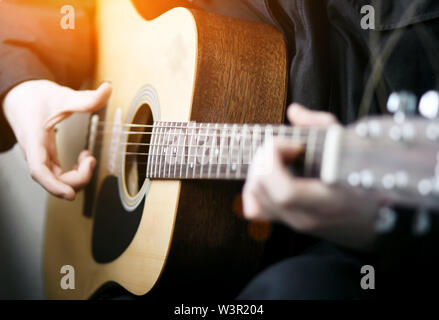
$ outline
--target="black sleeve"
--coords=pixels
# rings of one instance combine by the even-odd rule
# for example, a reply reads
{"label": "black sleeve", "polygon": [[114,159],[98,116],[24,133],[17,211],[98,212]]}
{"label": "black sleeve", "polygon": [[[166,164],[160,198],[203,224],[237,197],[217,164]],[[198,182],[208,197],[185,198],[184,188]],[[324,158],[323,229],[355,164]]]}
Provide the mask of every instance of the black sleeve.
{"label": "black sleeve", "polygon": [[[92,71],[94,50],[93,11],[93,2],[74,0],[68,3],[73,7],[75,16],[75,29],[65,29],[61,27],[61,20],[64,15],[60,10],[66,3],[56,0],[47,1],[13,0],[3,0],[0,4],[0,106],[7,92],[16,85],[27,80],[42,79],[51,80],[75,88],[80,88],[89,77]],[[13,134],[0,108],[0,151],[8,150],[15,142]]]}

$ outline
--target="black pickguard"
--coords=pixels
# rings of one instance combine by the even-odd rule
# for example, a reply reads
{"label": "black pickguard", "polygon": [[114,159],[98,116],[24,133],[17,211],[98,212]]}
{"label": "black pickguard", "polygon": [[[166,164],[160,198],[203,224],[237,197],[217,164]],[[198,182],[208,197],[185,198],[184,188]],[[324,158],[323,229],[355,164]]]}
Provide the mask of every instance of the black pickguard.
{"label": "black pickguard", "polygon": [[121,202],[118,189],[118,179],[114,176],[108,176],[105,179],[98,193],[94,215],[94,222],[92,236],[92,255],[96,262],[101,263],[109,263],[117,259],[128,247],[132,241],[138,229],[142,215],[145,200],[143,200],[135,210],[131,212],[126,211]]}

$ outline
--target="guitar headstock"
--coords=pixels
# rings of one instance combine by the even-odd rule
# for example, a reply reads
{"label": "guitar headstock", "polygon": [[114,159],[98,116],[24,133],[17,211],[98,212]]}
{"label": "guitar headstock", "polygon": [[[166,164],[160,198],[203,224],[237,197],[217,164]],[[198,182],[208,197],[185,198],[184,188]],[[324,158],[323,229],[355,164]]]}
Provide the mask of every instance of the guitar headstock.
{"label": "guitar headstock", "polygon": [[362,120],[346,128],[339,136],[339,141],[337,145],[337,168],[331,178],[331,182],[378,192],[391,203],[429,209],[439,209],[439,121],[436,117],[439,109],[439,94],[426,93],[420,103],[420,111],[425,116],[429,114],[429,118],[414,116],[412,112],[416,110],[416,100],[413,95],[402,93],[392,95],[389,100],[388,106],[390,110],[394,112],[394,116],[372,117]]}

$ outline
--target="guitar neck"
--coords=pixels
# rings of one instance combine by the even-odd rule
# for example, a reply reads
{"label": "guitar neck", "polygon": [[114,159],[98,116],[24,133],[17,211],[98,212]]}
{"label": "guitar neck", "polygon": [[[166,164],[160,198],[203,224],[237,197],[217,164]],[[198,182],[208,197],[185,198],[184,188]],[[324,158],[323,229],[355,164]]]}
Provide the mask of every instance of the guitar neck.
{"label": "guitar neck", "polygon": [[[147,155],[146,177],[152,179],[208,179],[231,180],[245,180],[249,167],[259,147],[275,138],[282,138],[304,146],[304,152],[303,171],[305,176],[319,176],[323,152],[323,147],[327,131],[316,129],[308,129],[286,126],[260,125],[243,125],[166,122],[155,122],[150,134],[149,149]],[[146,153],[136,153],[141,155]]]}

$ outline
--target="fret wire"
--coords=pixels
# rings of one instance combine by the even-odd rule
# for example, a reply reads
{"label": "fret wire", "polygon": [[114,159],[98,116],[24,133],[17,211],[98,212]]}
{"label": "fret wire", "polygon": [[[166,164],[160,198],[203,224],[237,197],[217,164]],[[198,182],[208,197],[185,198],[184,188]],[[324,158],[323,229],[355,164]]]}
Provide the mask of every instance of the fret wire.
{"label": "fret wire", "polygon": [[157,127],[156,134],[156,139],[155,139],[157,144],[154,151],[156,153],[152,156],[154,156],[154,166],[153,177],[157,178],[157,169],[159,157],[160,139],[160,132],[161,128],[159,127]]}
{"label": "fret wire", "polygon": [[[127,131],[123,131],[120,133],[128,135],[152,135],[152,132],[147,132]],[[301,137],[306,137],[308,136],[310,131],[313,130],[319,130],[317,129],[306,129],[309,131],[306,131],[299,135]],[[278,128],[272,127],[273,129],[273,133],[277,135],[280,130],[284,130],[280,127]],[[114,133],[111,131],[99,131],[101,132],[97,132],[103,136],[101,133],[110,134]],[[295,129],[300,127],[291,127],[290,131],[292,131],[289,133],[294,133]],[[225,131],[225,127],[224,129],[217,129],[220,131]],[[231,137],[231,134],[226,135],[227,137]],[[194,130],[201,129],[199,128],[194,128]],[[327,130],[320,129],[320,131],[325,131]],[[165,128],[163,127],[158,127],[161,128]]]}
{"label": "fret wire", "polygon": [[165,153],[167,150],[169,145],[165,144],[166,136],[166,125],[165,123],[163,130],[161,139],[162,139],[163,146],[160,153],[160,162],[159,173],[159,177],[165,178],[164,177],[164,169],[162,175],[162,170],[166,165]]}
{"label": "fret wire", "polygon": [[[169,139],[170,139],[169,132],[169,127],[167,127],[163,130],[165,131],[164,135],[164,139],[166,142],[166,146],[165,146],[162,154],[163,160],[163,166],[162,170],[163,174],[162,173],[163,178],[166,178],[167,166],[169,164],[167,160],[169,157],[170,148]],[[166,126],[168,126],[172,123],[167,122]]]}
{"label": "fret wire", "polygon": [[[196,146],[198,146],[199,148],[200,140],[200,134],[198,134],[196,140]],[[196,166],[194,166],[193,173],[193,178],[197,177],[196,176]],[[198,133],[202,132],[203,128],[202,129],[203,124],[200,124],[200,128],[198,128]],[[200,165],[201,169],[199,170],[202,170],[203,162],[201,162]],[[197,147],[195,147],[195,155],[197,155]],[[195,157],[195,164],[197,161],[198,157]]]}
{"label": "fret wire", "polygon": [[[152,152],[151,159],[150,176],[151,178],[154,177],[154,169],[156,161],[154,153],[156,152],[156,148],[158,128],[157,127],[153,129],[154,133],[153,137],[152,135],[154,145],[152,147]],[[151,150],[151,145],[150,148]],[[156,123],[155,121],[154,123]]]}
{"label": "fret wire", "polygon": [[199,135],[197,135],[197,133],[199,129],[195,126],[194,125],[193,131],[195,143],[195,145],[192,145],[193,153],[193,162],[191,167],[192,171],[192,179],[196,178],[195,177],[197,160],[196,154],[197,156],[197,152],[196,145],[197,147],[199,143]]}
{"label": "fret wire", "polygon": [[[147,178],[150,177],[150,173],[149,171],[150,169],[151,155],[148,155],[148,159],[147,163],[146,174]],[[153,139],[154,135],[152,135],[150,139],[150,143],[152,139]],[[153,127],[153,131],[154,133],[154,129]]]}
{"label": "fret wire", "polygon": [[[171,177],[171,172],[173,164],[174,154],[175,147],[174,146],[175,141],[174,138],[174,134],[173,130],[176,130],[171,127],[170,126],[169,131],[171,142],[168,158],[169,158],[168,167],[168,177]],[[173,123],[175,123],[174,121]]]}
{"label": "fret wire", "polygon": [[193,141],[193,137],[194,135],[192,134],[190,139],[188,151],[188,155],[189,155],[187,159],[188,161],[186,167],[186,179],[188,178],[189,172],[189,158],[191,155],[192,150],[191,148]]}
{"label": "fret wire", "polygon": [[[225,137],[223,136],[223,132],[221,132],[220,135],[220,142],[219,159],[220,164],[222,161],[222,156],[224,145],[225,140],[224,142]],[[217,177],[219,177],[220,173],[220,167],[217,167]],[[224,125],[224,129],[227,130],[227,125],[228,124]]]}
{"label": "fret wire", "polygon": [[157,160],[155,161],[157,161],[156,165],[157,167],[154,173],[154,176],[157,178],[161,178],[160,173],[162,166],[162,150],[164,146],[163,139],[163,126],[162,124],[159,128],[158,134],[157,137],[157,141],[159,142],[157,148],[157,156],[156,154]]}
{"label": "fret wire", "polygon": [[158,163],[159,151],[160,145],[159,147],[160,137],[160,132],[161,128],[157,128],[156,132],[156,136],[155,140],[157,144],[154,148],[155,155],[154,153],[153,157],[154,155],[154,169],[153,176],[156,177],[157,175],[157,169]]}
{"label": "fret wire", "polygon": [[255,129],[252,133],[252,148],[250,158],[253,159],[254,159],[256,152],[259,146],[258,143],[258,138],[260,134],[260,128],[257,124],[255,128]]}
{"label": "fret wire", "polygon": [[194,137],[192,141],[191,150],[191,160],[190,169],[192,169],[192,178],[196,178],[195,177],[196,157],[193,155],[194,152],[196,156],[195,148],[194,147],[194,143],[193,141],[194,139],[196,143],[197,141],[197,137],[196,132],[197,128],[194,124],[193,130],[192,128],[192,133]]}
{"label": "fret wire", "polygon": [[194,125],[193,131],[195,143],[195,145],[196,146],[192,145],[193,153],[193,163],[191,168],[192,170],[192,178],[195,178],[196,169],[197,161],[196,162],[197,158],[196,147],[198,145],[199,141],[199,136],[197,136],[197,130],[199,130],[200,129],[195,126],[197,125]]}
{"label": "fret wire", "polygon": [[249,132],[248,131],[249,135],[249,139],[250,147],[247,149],[249,150],[248,153],[248,160],[250,161],[254,159],[253,156],[252,150],[253,148],[253,131]]}
{"label": "fret wire", "polygon": [[[165,128],[165,136],[164,136],[167,142],[166,143],[166,147],[164,147],[163,153],[162,155],[164,160],[163,169],[163,177],[166,177],[166,167],[168,164],[168,163],[167,159],[169,158],[169,154],[170,148],[169,141],[170,137],[168,128]],[[166,126],[171,124],[172,123],[167,123]]]}
{"label": "fret wire", "polygon": [[315,145],[317,137],[317,131],[313,130],[311,130],[306,148],[305,161],[305,176],[309,177],[312,173],[312,168],[314,157],[315,149]]}
{"label": "fret wire", "polygon": [[[153,157],[155,157],[151,154],[152,155],[148,155],[148,159],[149,165],[148,163],[147,169],[148,177],[151,178],[152,178],[152,170],[154,161]],[[153,135],[151,136],[150,143],[153,145],[149,147],[148,151],[150,151],[154,152],[154,146],[156,134],[155,135],[156,128],[154,128],[152,129]]]}
{"label": "fret wire", "polygon": [[[188,135],[184,135],[183,145],[183,149],[181,157],[180,166],[180,178],[183,178],[183,168],[184,158],[186,151],[186,147],[185,147],[187,136]],[[186,133],[187,131],[187,123],[186,125]]]}
{"label": "fret wire", "polygon": [[[208,178],[211,178],[212,169],[213,155],[216,151],[217,149],[218,148],[214,146],[216,146],[217,142],[217,131],[218,124],[215,124],[214,132],[214,136],[212,140],[212,144],[211,147],[209,164],[208,173]],[[214,149],[215,148],[215,151]]]}
{"label": "fret wire", "polygon": [[[153,163],[153,155],[148,155],[148,162],[149,162],[147,166],[147,174],[150,179],[152,176],[152,171],[151,171]],[[153,144],[154,144],[155,134],[153,134],[150,139],[150,143]],[[148,150],[149,151],[153,151],[154,147],[155,146],[150,146]],[[153,128],[152,131],[154,133],[156,129],[157,128]]]}
{"label": "fret wire", "polygon": [[175,134],[176,135],[178,136],[177,145],[176,149],[177,151],[175,155],[174,171],[173,176],[176,177],[177,175],[177,161],[179,150],[180,150],[179,147],[181,135],[179,133],[178,129],[175,128],[174,130]]}
{"label": "fret wire", "polygon": [[169,132],[167,127],[166,126],[170,123],[168,122],[167,122],[164,129],[163,140],[164,141],[166,141],[165,145],[162,151],[163,167],[161,167],[161,174],[163,178],[166,178],[166,172],[167,160],[169,149],[169,141],[166,139],[169,139]]}
{"label": "fret wire", "polygon": [[[203,146],[203,150],[201,162],[200,177],[204,175],[205,156],[207,148],[208,139],[209,138],[205,139]],[[206,132],[207,136],[209,136],[210,124],[207,124],[207,127]]]}
{"label": "fret wire", "polygon": [[[172,164],[173,166],[173,177],[176,177],[177,175],[177,168],[179,149],[180,151],[179,147],[180,139],[181,137],[179,129],[175,128],[174,127],[173,136],[173,141],[174,143],[176,138],[177,140],[176,142],[177,144],[175,148],[175,157],[173,157],[174,160]],[[175,123],[178,124],[178,122]]]}
{"label": "fret wire", "polygon": [[160,176],[160,172],[162,159],[161,154],[161,150],[163,147],[162,141],[162,137],[163,127],[160,127],[158,135],[158,140],[161,146],[160,145],[157,149],[157,161],[156,166],[158,166],[155,171],[155,177],[159,178]]}
{"label": "fret wire", "polygon": [[248,128],[245,124],[242,132],[242,136],[240,146],[238,162],[238,167],[236,172],[236,176],[237,178],[241,176],[242,166],[243,165],[241,165],[244,160],[243,157],[245,148],[247,133]]}
{"label": "fret wire", "polygon": [[162,174],[163,170],[163,166],[165,166],[166,165],[165,160],[166,162],[164,155],[166,150],[168,146],[165,142],[166,136],[166,124],[168,123],[164,123],[161,135],[161,140],[162,146],[161,148],[159,158],[160,156],[160,164],[158,173],[158,177],[163,178],[164,178],[164,175]]}
{"label": "fret wire", "polygon": [[[177,177],[177,166],[180,149],[181,133],[181,129],[174,128],[174,138],[177,137],[177,144],[176,148],[174,164],[173,163],[174,168],[174,172],[173,173],[174,177]],[[179,124],[177,121],[176,124]]]}
{"label": "fret wire", "polygon": [[[175,141],[176,143],[176,139],[177,137],[177,141],[180,136],[178,133],[178,129],[174,128],[175,129],[171,129],[172,133],[172,136],[173,150],[171,151],[172,159],[170,163],[171,164],[169,172],[169,176],[171,176],[171,171],[173,172],[172,175],[174,178],[176,175],[176,166],[179,149],[178,148],[178,142],[177,142],[177,146],[174,146]],[[175,152],[175,156],[174,154]]]}
{"label": "fret wire", "polygon": [[[232,127],[232,131],[230,144],[228,145],[231,147],[227,149],[229,150],[228,155],[230,158],[228,162],[228,166],[226,168],[226,178],[229,179],[230,177],[230,172],[231,170],[230,165],[232,161],[233,163],[233,156],[230,155],[230,148],[233,150],[235,138],[236,132],[236,125],[233,125]],[[232,167],[233,169],[233,165],[232,163]]]}

